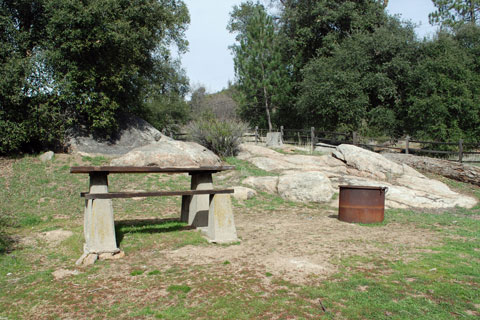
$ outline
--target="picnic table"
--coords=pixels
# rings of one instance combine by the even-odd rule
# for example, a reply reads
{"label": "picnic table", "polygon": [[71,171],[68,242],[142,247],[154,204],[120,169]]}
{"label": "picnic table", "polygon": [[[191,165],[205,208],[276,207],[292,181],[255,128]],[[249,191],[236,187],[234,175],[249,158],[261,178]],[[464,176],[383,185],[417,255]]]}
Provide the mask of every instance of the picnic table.
{"label": "picnic table", "polygon": [[[162,196],[182,196],[180,220],[194,227],[203,227],[207,237],[213,242],[231,242],[237,239],[230,199],[230,194],[235,191],[231,189],[213,189],[212,174],[227,170],[233,170],[234,166],[216,166],[183,168],[185,167],[168,167],[148,166],[144,167],[92,166],[77,166],[71,168],[70,173],[77,174],[89,174],[89,191],[80,194],[85,200],[84,223],[84,234],[85,238],[84,255],[89,254],[116,253],[120,252],[116,240],[112,199],[123,198]],[[191,177],[190,190],[164,190],[144,192],[108,192],[108,175],[113,174],[133,174],[131,173],[164,174],[175,174],[188,173]]]}

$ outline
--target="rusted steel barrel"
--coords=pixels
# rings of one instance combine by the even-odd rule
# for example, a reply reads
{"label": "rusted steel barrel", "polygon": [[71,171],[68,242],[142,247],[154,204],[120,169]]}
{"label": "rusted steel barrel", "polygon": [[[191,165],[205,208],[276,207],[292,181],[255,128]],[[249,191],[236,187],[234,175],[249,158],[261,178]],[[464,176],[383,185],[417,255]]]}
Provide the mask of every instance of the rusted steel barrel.
{"label": "rusted steel barrel", "polygon": [[347,186],[339,186],[340,190],[339,203],[339,212],[338,219],[345,222],[364,223],[375,223],[382,222],[384,218],[385,195],[388,188],[384,187],[360,186]]}

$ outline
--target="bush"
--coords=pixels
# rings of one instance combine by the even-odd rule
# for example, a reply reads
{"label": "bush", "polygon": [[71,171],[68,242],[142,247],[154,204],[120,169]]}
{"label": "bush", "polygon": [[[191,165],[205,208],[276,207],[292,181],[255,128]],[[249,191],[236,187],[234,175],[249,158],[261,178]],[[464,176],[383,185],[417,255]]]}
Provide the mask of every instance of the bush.
{"label": "bush", "polygon": [[223,158],[231,156],[235,156],[238,152],[243,134],[247,131],[248,127],[245,123],[237,120],[224,120],[222,121],[211,116],[206,116],[191,122],[187,127],[187,133],[190,139],[202,145],[211,150],[216,154]]}

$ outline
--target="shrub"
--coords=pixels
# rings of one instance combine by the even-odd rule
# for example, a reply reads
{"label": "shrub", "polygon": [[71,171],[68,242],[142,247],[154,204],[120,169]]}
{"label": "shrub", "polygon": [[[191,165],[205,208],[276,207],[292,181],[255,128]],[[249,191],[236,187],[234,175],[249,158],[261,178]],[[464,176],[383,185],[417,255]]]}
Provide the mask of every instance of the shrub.
{"label": "shrub", "polygon": [[211,116],[203,116],[199,120],[193,121],[187,126],[187,133],[190,139],[202,145],[211,150],[216,154],[223,158],[231,156],[235,156],[238,152],[242,137],[248,128],[246,124],[237,120],[224,120],[222,121]]}

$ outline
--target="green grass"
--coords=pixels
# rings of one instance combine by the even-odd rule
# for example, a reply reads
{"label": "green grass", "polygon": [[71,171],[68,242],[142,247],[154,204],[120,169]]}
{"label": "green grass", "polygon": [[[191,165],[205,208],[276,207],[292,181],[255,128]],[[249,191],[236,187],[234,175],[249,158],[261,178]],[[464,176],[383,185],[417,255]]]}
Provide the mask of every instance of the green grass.
{"label": "green grass", "polygon": [[109,165],[107,164],[111,161],[110,160],[102,156],[96,156],[92,157],[88,156],[83,156],[82,159],[82,161],[91,163],[89,164],[91,165],[96,166]]}
{"label": "green grass", "polygon": [[136,276],[144,274],[145,271],[143,270],[134,270],[129,274],[132,276]]}
{"label": "green grass", "polygon": [[259,168],[247,161],[238,159],[234,157],[229,157],[224,160],[230,165],[234,165],[236,170],[240,172],[241,177],[260,176],[278,176],[279,174],[277,173],[269,172]]}

